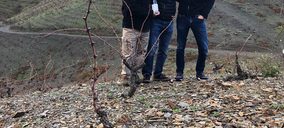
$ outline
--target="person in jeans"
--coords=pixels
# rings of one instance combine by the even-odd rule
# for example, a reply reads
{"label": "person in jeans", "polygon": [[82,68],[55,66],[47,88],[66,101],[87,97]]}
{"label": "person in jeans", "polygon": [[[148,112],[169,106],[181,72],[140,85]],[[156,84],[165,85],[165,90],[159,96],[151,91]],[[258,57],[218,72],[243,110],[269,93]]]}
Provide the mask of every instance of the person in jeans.
{"label": "person in jeans", "polygon": [[183,80],[184,66],[185,63],[184,58],[184,53],[186,45],[188,34],[190,27],[192,31],[196,40],[196,41],[198,48],[198,57],[196,65],[196,78],[199,80],[206,80],[209,78],[208,77],[204,75],[205,62],[207,57],[208,51],[208,39],[205,20],[207,19],[208,15],[214,4],[215,0],[178,0],[179,2],[178,12],[177,23],[177,39],[176,60],[176,75],[175,79],[178,81]]}
{"label": "person in jeans", "polygon": [[[157,80],[166,81],[170,79],[162,73],[163,71],[163,67],[167,57],[168,47],[171,41],[171,39],[173,31],[173,23],[172,21],[175,15],[176,9],[176,0],[157,0],[158,7],[159,9],[159,13],[153,13],[157,15],[153,17],[152,22],[150,29],[150,35],[148,44],[146,57],[145,61],[145,65],[146,64],[142,70],[142,73],[144,77],[143,80],[144,83],[149,83],[151,78],[153,71],[153,80]],[[153,70],[154,57],[156,53],[157,50],[157,56],[154,71],[154,73]],[[155,3],[155,0],[154,1],[153,3]]]}
{"label": "person in jeans", "polygon": [[[122,44],[121,51],[122,55],[131,66],[135,66],[140,65],[144,63],[145,50],[147,45],[147,43],[149,36],[150,22],[151,18],[151,14],[148,13],[151,12],[151,0],[123,0],[122,3],[122,8],[123,20],[122,24],[123,28],[122,37]],[[128,85],[128,81],[131,73],[129,69],[122,63],[122,67],[120,80],[116,82],[118,83],[116,84],[123,85]]]}

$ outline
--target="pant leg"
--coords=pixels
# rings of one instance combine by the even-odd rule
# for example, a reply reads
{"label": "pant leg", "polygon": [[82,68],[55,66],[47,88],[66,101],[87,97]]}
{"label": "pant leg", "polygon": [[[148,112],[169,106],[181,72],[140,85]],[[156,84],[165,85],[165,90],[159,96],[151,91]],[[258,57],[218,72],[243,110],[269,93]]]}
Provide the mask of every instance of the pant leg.
{"label": "pant leg", "polygon": [[[136,44],[137,40],[137,36],[138,36],[136,32],[137,31],[133,29],[123,28],[122,43],[121,52],[123,56],[123,57],[127,59],[132,58],[133,55],[135,55]],[[130,75],[130,71],[123,63],[122,61],[122,68],[121,75]]]}
{"label": "pant leg", "polygon": [[204,71],[205,66],[205,62],[208,54],[208,38],[206,29],[206,25],[205,20],[201,20],[196,17],[198,16],[196,16],[193,21],[192,24],[192,30],[194,34],[198,47],[198,57],[196,65],[196,75],[202,75]]}
{"label": "pant leg", "polygon": [[183,74],[185,61],[184,60],[184,53],[186,45],[187,38],[190,26],[191,18],[182,15],[178,15],[177,20],[177,41],[176,58],[176,73],[180,73]]}
{"label": "pant leg", "polygon": [[159,42],[158,37],[162,30],[162,25],[160,20],[158,19],[153,19],[152,22],[150,30],[149,43],[148,41],[147,52],[145,61],[145,65],[142,70],[142,74],[145,76],[146,75],[150,75],[150,76],[152,75],[153,67],[154,57],[157,50],[157,49]]}
{"label": "pant leg", "polygon": [[[160,38],[158,51],[155,67],[154,75],[160,75],[162,73],[164,64],[167,58],[168,48],[171,41],[171,39],[173,31],[173,23],[169,21],[163,21],[163,29],[165,29],[167,30],[163,32]],[[168,28],[166,27],[169,26]]]}
{"label": "pant leg", "polygon": [[149,38],[149,32],[144,32],[140,33],[140,32],[138,33],[139,35],[137,43],[135,53],[136,51],[135,60],[134,58],[136,66],[140,66],[144,63],[146,51],[147,46]]}

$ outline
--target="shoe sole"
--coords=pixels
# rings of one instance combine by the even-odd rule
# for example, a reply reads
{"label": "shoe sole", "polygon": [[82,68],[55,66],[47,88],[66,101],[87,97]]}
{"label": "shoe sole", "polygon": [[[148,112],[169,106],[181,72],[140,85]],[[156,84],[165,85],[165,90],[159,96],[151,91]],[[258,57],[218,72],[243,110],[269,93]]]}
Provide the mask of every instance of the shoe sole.
{"label": "shoe sole", "polygon": [[205,79],[200,78],[196,78],[196,80],[201,81],[205,81],[209,80],[209,78]]}
{"label": "shoe sole", "polygon": [[183,81],[183,79],[175,79],[175,81]]}
{"label": "shoe sole", "polygon": [[143,80],[142,83],[151,83],[151,81],[149,80]]}
{"label": "shoe sole", "polygon": [[153,81],[163,81],[164,82],[172,80],[170,79],[153,79]]}

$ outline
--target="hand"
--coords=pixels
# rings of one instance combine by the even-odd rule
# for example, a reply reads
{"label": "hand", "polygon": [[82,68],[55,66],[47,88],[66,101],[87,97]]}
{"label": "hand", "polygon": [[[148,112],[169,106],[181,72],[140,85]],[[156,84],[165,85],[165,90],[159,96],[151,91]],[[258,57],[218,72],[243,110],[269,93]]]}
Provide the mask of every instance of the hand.
{"label": "hand", "polygon": [[158,11],[154,12],[153,11],[154,16],[156,16],[160,15],[160,12]]}
{"label": "hand", "polygon": [[204,18],[202,15],[198,15],[198,19],[201,20],[205,19]]}

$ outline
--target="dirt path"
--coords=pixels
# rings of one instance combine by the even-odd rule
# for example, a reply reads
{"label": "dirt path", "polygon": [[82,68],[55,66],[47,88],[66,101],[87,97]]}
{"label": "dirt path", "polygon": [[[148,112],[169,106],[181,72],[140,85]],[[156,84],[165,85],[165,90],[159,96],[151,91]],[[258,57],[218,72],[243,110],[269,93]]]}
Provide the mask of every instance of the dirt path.
{"label": "dirt path", "polygon": [[[84,35],[67,34],[61,33],[56,33],[55,31],[51,32],[47,33],[49,32],[23,32],[15,31],[11,30],[9,25],[7,26],[0,27],[0,32],[12,34],[28,35],[41,35],[46,36],[53,35],[62,36],[77,37],[84,38],[88,38],[88,36]],[[114,36],[100,36],[101,38],[106,39],[115,39],[118,37]]]}

